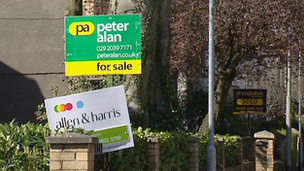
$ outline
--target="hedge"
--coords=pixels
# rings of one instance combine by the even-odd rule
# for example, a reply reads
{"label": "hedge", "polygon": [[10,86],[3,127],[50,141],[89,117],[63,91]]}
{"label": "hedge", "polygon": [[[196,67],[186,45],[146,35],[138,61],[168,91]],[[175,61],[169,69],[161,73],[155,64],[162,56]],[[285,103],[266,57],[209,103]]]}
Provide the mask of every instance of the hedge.
{"label": "hedge", "polygon": [[[103,171],[141,171],[148,170],[147,143],[148,136],[160,137],[162,140],[160,147],[160,159],[161,163],[160,168],[161,171],[188,171],[188,158],[189,154],[188,141],[190,134],[182,131],[170,132],[153,132],[148,129],[144,130],[140,127],[133,130],[133,134],[135,147],[103,155],[104,159],[102,161]],[[19,170],[44,171],[49,169],[49,146],[45,141],[46,137],[51,136],[47,125],[28,123],[19,125],[13,121],[12,122],[0,124],[0,128],[2,131],[0,133],[0,170],[12,171]],[[225,154],[227,159],[226,163],[236,164],[236,139],[239,137],[225,135],[225,136],[216,135],[215,140],[222,136],[226,142],[226,150]],[[206,166],[206,160],[208,141],[208,136],[204,135],[191,134],[191,135],[200,138],[199,150],[200,166],[202,167]]]}

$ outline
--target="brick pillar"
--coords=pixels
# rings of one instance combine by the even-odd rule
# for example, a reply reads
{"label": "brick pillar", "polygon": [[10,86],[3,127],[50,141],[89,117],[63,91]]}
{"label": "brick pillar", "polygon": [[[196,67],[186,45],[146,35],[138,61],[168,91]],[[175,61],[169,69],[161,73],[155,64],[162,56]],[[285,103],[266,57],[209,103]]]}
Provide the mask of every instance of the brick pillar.
{"label": "brick pillar", "polygon": [[271,133],[267,131],[262,131],[254,134],[254,136],[256,139],[256,157],[255,161],[256,167],[255,165],[256,171],[274,171],[274,138],[275,140],[274,134]]}
{"label": "brick pillar", "polygon": [[225,171],[225,142],[223,138],[219,138],[217,144],[217,170],[220,171]]}
{"label": "brick pillar", "polygon": [[69,133],[57,136],[52,136],[47,138],[47,143],[50,144],[50,171],[60,171],[64,170],[83,171],[94,171],[94,160],[95,146],[98,142],[98,138],[76,133]]}
{"label": "brick pillar", "polygon": [[256,146],[255,153],[256,151],[255,167],[256,171],[266,171],[267,169],[267,150],[268,140],[257,140],[256,142]]}
{"label": "brick pillar", "polygon": [[85,16],[89,16],[94,15],[94,6],[95,0],[83,0],[83,15]]}
{"label": "brick pillar", "polygon": [[198,171],[199,169],[199,143],[200,139],[196,137],[194,137],[190,136],[188,141],[189,143],[189,150],[190,154],[188,163],[189,171]]}
{"label": "brick pillar", "polygon": [[148,140],[148,153],[149,169],[152,171],[159,171],[160,163],[160,155],[159,151],[161,140],[161,138],[153,137],[149,137]]}
{"label": "brick pillar", "polygon": [[274,171],[274,139],[269,139],[268,141],[267,156],[267,167],[268,165],[267,171]]}

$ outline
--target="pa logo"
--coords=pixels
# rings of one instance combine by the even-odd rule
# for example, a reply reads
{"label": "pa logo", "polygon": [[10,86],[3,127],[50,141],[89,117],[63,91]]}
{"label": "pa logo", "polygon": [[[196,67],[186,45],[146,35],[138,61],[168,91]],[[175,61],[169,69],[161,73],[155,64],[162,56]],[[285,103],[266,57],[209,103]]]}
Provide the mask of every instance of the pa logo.
{"label": "pa logo", "polygon": [[69,33],[74,36],[81,36],[90,35],[94,33],[95,29],[95,27],[93,23],[88,21],[89,22],[74,22],[70,24],[69,29]]}
{"label": "pa logo", "polygon": [[[56,113],[60,113],[68,111],[72,111],[73,107],[73,104],[71,103],[67,103],[65,104],[61,104],[55,105],[54,110]],[[79,110],[80,109],[84,107],[84,103],[82,101],[78,101],[76,104],[76,106]]]}

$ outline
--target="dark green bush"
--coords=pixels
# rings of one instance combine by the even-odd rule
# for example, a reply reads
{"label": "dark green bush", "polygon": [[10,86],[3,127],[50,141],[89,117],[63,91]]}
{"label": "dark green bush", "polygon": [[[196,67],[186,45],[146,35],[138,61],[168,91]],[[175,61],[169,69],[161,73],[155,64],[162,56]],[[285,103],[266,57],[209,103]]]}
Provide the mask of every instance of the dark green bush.
{"label": "dark green bush", "polygon": [[21,170],[42,171],[49,169],[48,162],[49,164],[49,148],[45,141],[45,137],[49,135],[48,126],[29,123],[21,125],[19,126],[16,122],[12,121],[13,122],[0,124],[0,170],[11,171]]}
{"label": "dark green bush", "polygon": [[133,134],[135,146],[134,148],[124,150],[117,152],[112,152],[110,155],[110,166],[106,169],[110,170],[121,171],[134,171],[132,170],[140,171],[148,169],[148,164],[147,147],[148,143],[147,141],[149,136],[160,137],[162,140],[160,147],[160,159],[161,163],[160,168],[161,171],[188,171],[188,158],[189,154],[188,141],[188,136],[185,132],[179,131],[171,133],[169,132],[150,132],[150,129],[143,130],[140,126],[137,130],[133,130]]}
{"label": "dark green bush", "polygon": [[110,165],[111,170],[120,171],[135,171],[133,170],[139,171],[143,171],[148,169],[148,165],[147,144],[147,137],[149,133],[148,129],[144,131],[140,128],[133,130],[133,136],[135,147],[136,148],[132,148],[123,150],[117,152],[113,152],[109,154],[104,154],[106,155],[110,155],[110,163],[104,165]]}
{"label": "dark green bush", "polygon": [[[148,170],[147,140],[149,136],[159,137],[163,140],[160,145],[160,171],[184,171],[188,170],[189,149],[188,140],[190,135],[182,131],[168,132],[151,132],[150,129],[143,130],[140,126],[138,129],[134,129],[133,132],[135,146],[136,147],[102,155],[106,160],[99,161],[105,166],[103,171],[143,171]],[[49,129],[47,125],[29,123],[20,125],[12,121],[13,122],[0,124],[0,170],[10,171],[21,170],[44,171],[49,169],[49,146],[45,143],[45,138],[50,135]],[[221,136],[225,141],[226,149],[226,163],[232,165],[236,164],[236,141],[237,137],[225,135],[226,136]],[[200,138],[199,150],[200,164],[202,166],[207,162],[206,154],[207,156],[208,136],[206,135],[192,135]],[[215,142],[216,142],[220,136],[215,136]],[[87,133],[82,131],[80,131],[80,133]],[[79,130],[75,130],[74,131],[79,132]]]}
{"label": "dark green bush", "polygon": [[[227,134],[228,135],[215,135],[214,140],[215,146],[217,150],[217,143],[220,138],[221,138],[224,140],[225,144],[225,166],[230,167],[230,166],[234,166],[238,164],[237,161],[237,140],[241,137],[235,136],[231,136]],[[199,152],[200,170],[206,170],[207,168],[207,150],[208,146],[209,138],[207,134],[203,135],[196,134],[192,136],[194,136],[199,138],[200,139],[199,146]]]}
{"label": "dark green bush", "polygon": [[[292,131],[291,138],[291,160],[292,164],[296,164],[297,160],[297,137],[298,137],[297,133],[293,132]],[[279,130],[276,131],[286,136],[286,129],[281,129]]]}
{"label": "dark green bush", "polygon": [[237,140],[241,138],[237,136],[231,136],[227,134],[228,135],[222,135],[218,136],[219,139],[219,137],[223,138],[223,139],[225,143],[225,165],[226,167],[235,166],[241,163],[237,163],[237,149],[238,147]]}
{"label": "dark green bush", "polygon": [[188,169],[189,150],[188,143],[188,136],[185,132],[181,131],[176,131],[178,132],[166,132],[154,133],[153,136],[160,137],[162,140],[160,147],[160,162],[161,160],[160,169],[162,171],[187,171]]}

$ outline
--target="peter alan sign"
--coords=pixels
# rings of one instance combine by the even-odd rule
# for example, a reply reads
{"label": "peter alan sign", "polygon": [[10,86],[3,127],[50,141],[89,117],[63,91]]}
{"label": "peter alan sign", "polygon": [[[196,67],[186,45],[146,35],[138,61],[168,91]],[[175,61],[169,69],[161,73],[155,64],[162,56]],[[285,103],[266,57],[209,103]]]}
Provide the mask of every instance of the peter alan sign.
{"label": "peter alan sign", "polygon": [[119,15],[77,16],[65,17],[65,24],[66,48],[66,76],[87,75],[96,75],[119,74],[141,74],[141,20],[140,15],[136,14],[134,15]]}
{"label": "peter alan sign", "polygon": [[45,100],[46,107],[49,125],[51,130],[62,129],[72,126],[85,129],[86,130],[94,130],[93,136],[97,136],[99,138],[99,142],[103,144],[103,153],[129,148],[134,146],[132,131],[126,101],[125,91],[123,86],[118,86],[105,89],[97,90],[71,95],[48,99]]}

